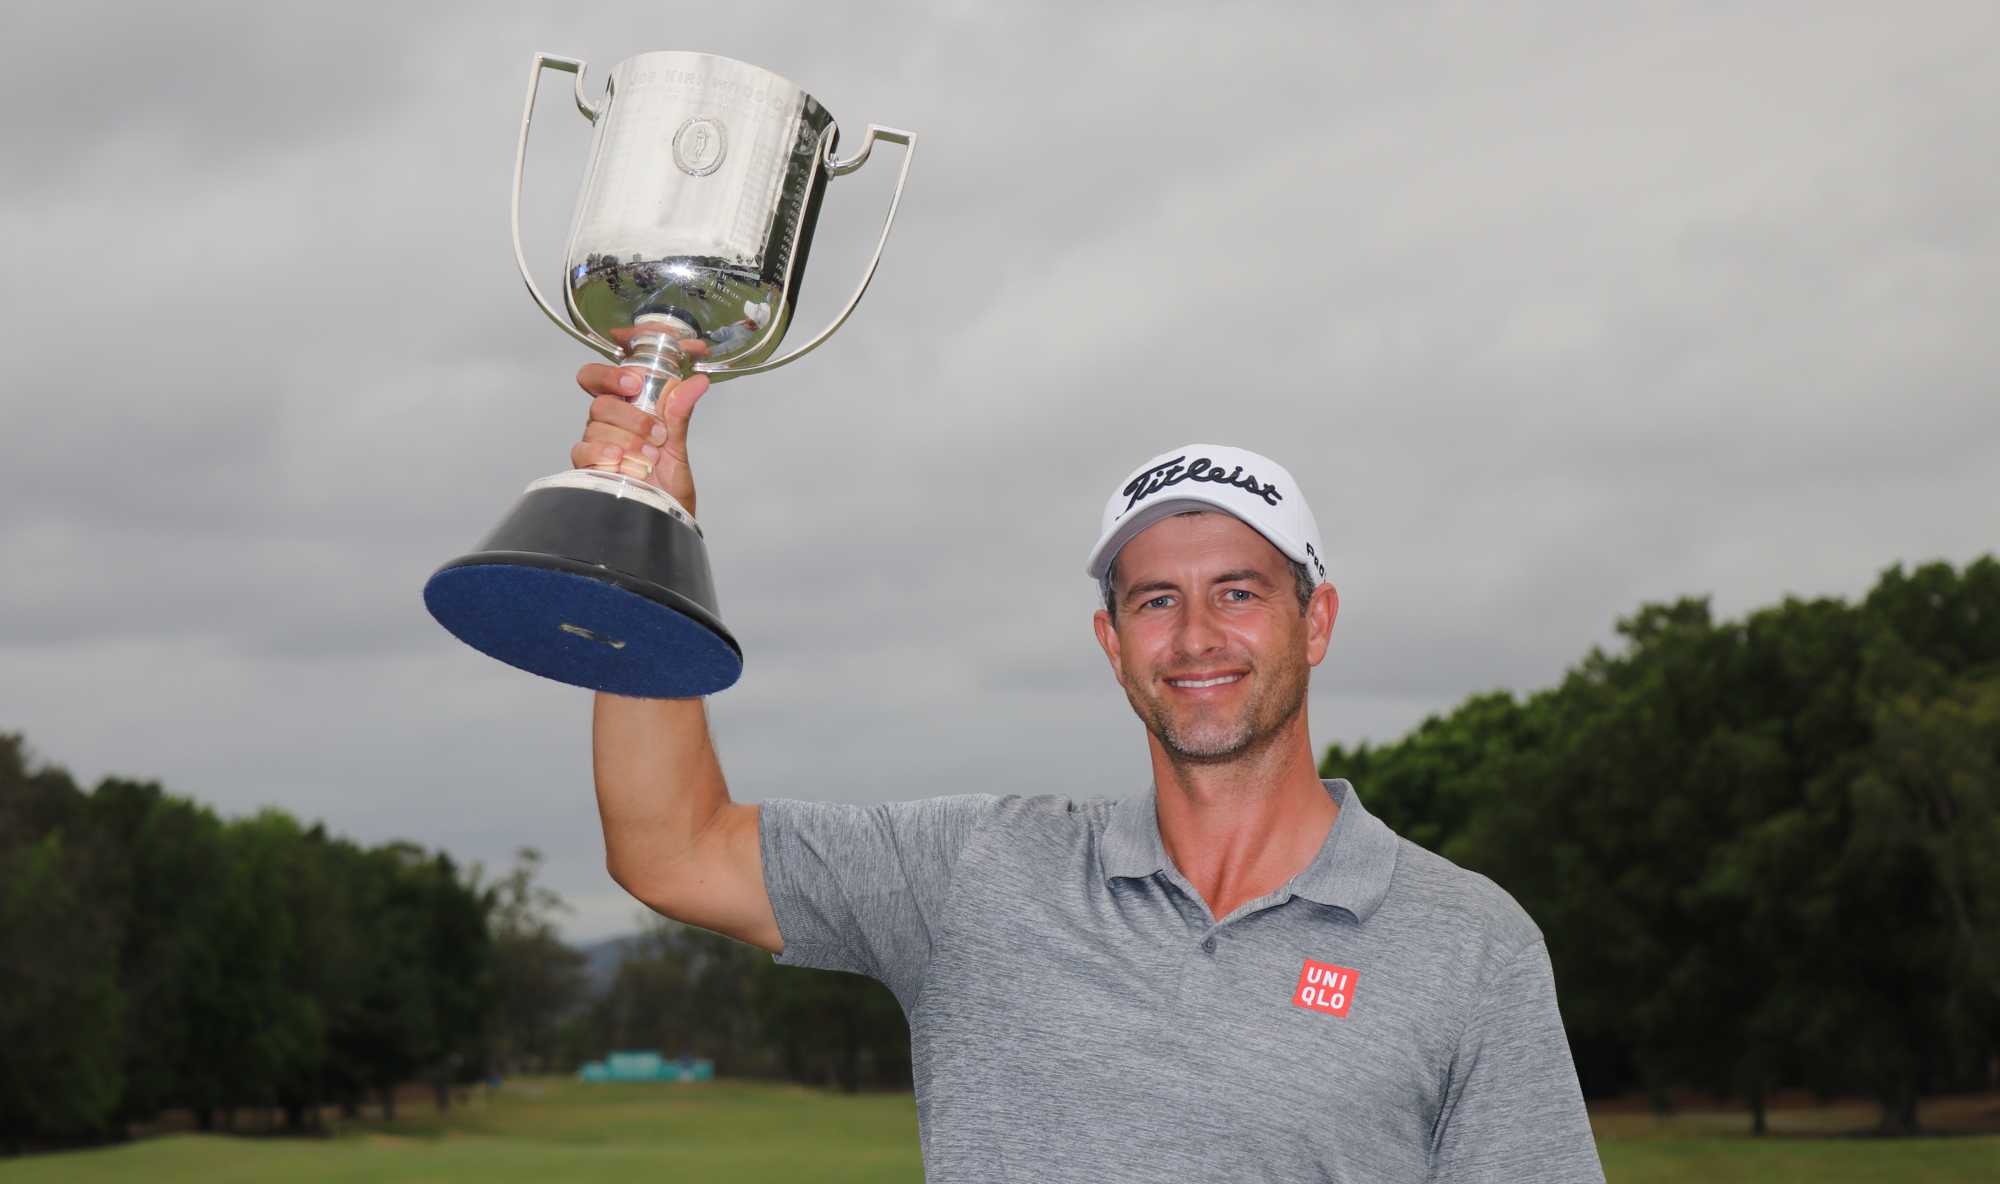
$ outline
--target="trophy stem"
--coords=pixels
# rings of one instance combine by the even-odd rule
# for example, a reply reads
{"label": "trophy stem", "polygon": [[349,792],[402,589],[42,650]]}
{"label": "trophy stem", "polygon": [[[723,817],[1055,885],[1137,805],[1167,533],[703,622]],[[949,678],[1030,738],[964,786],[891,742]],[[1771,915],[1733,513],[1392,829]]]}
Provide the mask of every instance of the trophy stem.
{"label": "trophy stem", "polygon": [[646,376],[645,386],[632,401],[639,409],[659,418],[658,406],[670,391],[693,373],[694,360],[680,343],[697,336],[695,327],[675,312],[646,312],[634,318],[635,331],[627,358],[619,363],[620,368],[636,369]]}

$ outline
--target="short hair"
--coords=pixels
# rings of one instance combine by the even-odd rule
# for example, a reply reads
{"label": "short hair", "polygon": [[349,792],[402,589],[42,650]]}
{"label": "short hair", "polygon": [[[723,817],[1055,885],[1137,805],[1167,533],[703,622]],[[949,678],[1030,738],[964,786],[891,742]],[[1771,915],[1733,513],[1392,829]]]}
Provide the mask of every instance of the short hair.
{"label": "short hair", "polygon": [[[1306,565],[1287,556],[1295,585],[1295,590],[1301,615],[1306,613],[1317,585]],[[1113,587],[1118,565],[1118,556],[1114,555],[1112,560],[1099,578],[1100,588],[1104,608],[1111,621],[1115,625],[1117,613],[1116,601]],[[1212,512],[1204,510],[1187,510],[1174,516],[1184,516]]]}

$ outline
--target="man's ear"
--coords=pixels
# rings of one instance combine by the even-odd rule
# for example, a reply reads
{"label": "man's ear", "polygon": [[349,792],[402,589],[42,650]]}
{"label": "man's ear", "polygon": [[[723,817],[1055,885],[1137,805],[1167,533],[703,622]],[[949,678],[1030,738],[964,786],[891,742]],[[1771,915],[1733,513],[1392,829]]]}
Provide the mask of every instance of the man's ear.
{"label": "man's ear", "polygon": [[1120,642],[1114,625],[1107,610],[1099,609],[1093,614],[1093,626],[1099,643],[1110,665],[1114,677],[1123,688],[1124,682],[1120,660]]}
{"label": "man's ear", "polygon": [[1307,654],[1310,665],[1319,665],[1329,648],[1331,635],[1339,607],[1339,594],[1332,583],[1322,583],[1313,592],[1306,609],[1307,633]]}

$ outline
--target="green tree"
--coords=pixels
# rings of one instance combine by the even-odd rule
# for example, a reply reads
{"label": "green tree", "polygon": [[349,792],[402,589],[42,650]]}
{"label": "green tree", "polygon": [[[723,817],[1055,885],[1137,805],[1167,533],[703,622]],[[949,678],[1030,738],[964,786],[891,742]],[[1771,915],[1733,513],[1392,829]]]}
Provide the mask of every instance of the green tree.
{"label": "green tree", "polygon": [[124,918],[118,976],[132,1012],[147,1019],[125,1044],[123,1116],[141,1121],[192,1096],[189,1072],[206,1054],[191,1035],[191,1016],[219,991],[224,958],[220,947],[230,936],[221,919],[226,877],[216,873],[228,860],[222,824],[211,811],[166,794],[158,783],[108,778],[90,795],[88,807],[95,823],[121,854],[106,887],[107,898]]}
{"label": "green tree", "polygon": [[0,1145],[20,1146],[31,1140],[86,1137],[106,1134],[120,1097],[124,1001],[117,982],[117,931],[90,898],[84,865],[55,830],[36,840],[0,847]]}
{"label": "green tree", "polygon": [[63,768],[36,763],[19,733],[0,733],[0,1147],[102,1136],[112,1131],[122,1090],[126,1000],[118,980],[118,949],[123,919],[107,886],[118,855],[90,823],[87,797]]}
{"label": "green tree", "polygon": [[563,1050],[563,1021],[582,1004],[587,987],[583,955],[562,942],[556,921],[568,908],[559,895],[537,881],[543,857],[535,848],[519,848],[514,866],[491,887],[491,932],[492,1007],[489,1045],[495,1068],[505,1072],[538,1071],[557,1067]]}
{"label": "green tree", "polygon": [[426,887],[425,967],[428,997],[433,1014],[431,1046],[426,1050],[427,1070],[440,1111],[449,1107],[452,1085],[484,1076],[488,1064],[487,1021],[495,997],[494,944],[488,926],[494,898],[460,877],[451,858],[439,853],[415,871]]}
{"label": "green tree", "polygon": [[352,1110],[366,1089],[379,1090],[392,1108],[394,1087],[421,1074],[447,1104],[451,1084],[482,1072],[492,991],[491,894],[460,878],[450,858],[403,842],[365,850],[273,809],[229,823],[152,783],[109,777],[87,795],[59,768],[32,766],[21,736],[0,734],[0,1143],[113,1136],[120,1124],[174,1106],[190,1107],[202,1126],[230,1125],[239,1106],[281,1107],[294,1130],[314,1124],[321,1101],[334,1097]]}
{"label": "green tree", "polygon": [[1792,599],[1736,622],[1715,622],[1704,599],[1645,606],[1618,624],[1619,649],[1592,652],[1555,687],[1518,702],[1506,694],[1479,695],[1393,744],[1328,750],[1322,774],[1353,776],[1376,811],[1406,835],[1500,881],[1531,911],[1547,937],[1586,1088],[1689,1086],[1746,1098],[1761,1132],[1764,1098],[1781,1083],[1870,1092],[1882,1102],[1885,1130],[1914,1129],[1916,1097],[1925,1090],[1983,1083],[1981,1068],[1996,1051],[2000,901],[1995,892],[2000,745],[1990,688],[2000,675],[2000,565],[1985,557],[1958,573],[1942,563],[1888,571],[1860,605]]}

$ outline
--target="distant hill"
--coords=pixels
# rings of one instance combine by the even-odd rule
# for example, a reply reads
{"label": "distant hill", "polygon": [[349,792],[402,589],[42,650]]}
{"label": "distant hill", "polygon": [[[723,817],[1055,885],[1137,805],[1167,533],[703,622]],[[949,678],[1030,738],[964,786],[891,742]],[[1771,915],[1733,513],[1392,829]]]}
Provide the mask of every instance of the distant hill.
{"label": "distant hill", "polygon": [[624,934],[573,946],[585,957],[589,998],[600,998],[610,987],[631,946],[637,939],[637,934]]}

